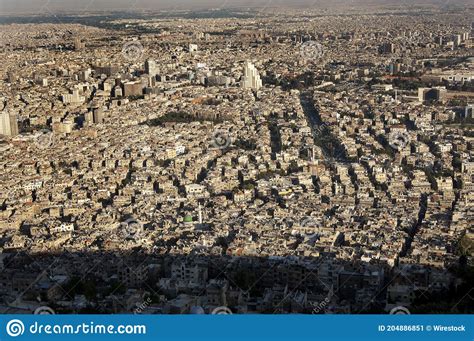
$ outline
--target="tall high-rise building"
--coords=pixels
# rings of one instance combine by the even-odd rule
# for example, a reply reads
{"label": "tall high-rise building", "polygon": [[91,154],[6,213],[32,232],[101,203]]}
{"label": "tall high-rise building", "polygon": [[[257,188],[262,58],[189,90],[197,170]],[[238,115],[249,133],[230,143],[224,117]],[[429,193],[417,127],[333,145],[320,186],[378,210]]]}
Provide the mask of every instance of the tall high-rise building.
{"label": "tall high-rise building", "polygon": [[10,136],[14,136],[18,135],[19,132],[18,127],[18,123],[17,114],[11,113],[6,110],[4,110],[0,115],[0,135]]}
{"label": "tall high-rise building", "polygon": [[455,34],[453,37],[453,39],[455,46],[459,46],[461,44],[462,40],[462,36],[459,34]]}
{"label": "tall high-rise building", "polygon": [[262,87],[262,81],[258,72],[258,71],[252,63],[248,62],[247,62],[244,68],[244,75],[241,80],[241,87],[247,89],[251,89],[257,91]]}
{"label": "tall high-rise building", "polygon": [[156,76],[158,72],[155,61],[151,59],[147,59],[145,62],[145,72],[152,77],[154,77]]}
{"label": "tall high-rise building", "polygon": [[474,118],[474,104],[468,104],[465,108],[465,113],[464,117],[467,118]]}

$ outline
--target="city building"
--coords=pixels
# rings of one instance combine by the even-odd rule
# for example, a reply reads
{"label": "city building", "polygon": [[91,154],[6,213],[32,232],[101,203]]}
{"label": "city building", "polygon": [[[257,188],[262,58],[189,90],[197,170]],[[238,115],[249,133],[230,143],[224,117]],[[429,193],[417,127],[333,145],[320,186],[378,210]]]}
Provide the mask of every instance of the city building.
{"label": "city building", "polygon": [[124,83],[123,85],[124,89],[123,93],[124,97],[135,96],[141,96],[143,93],[143,86],[141,81],[139,80],[135,80],[137,81],[129,81]]}
{"label": "city building", "polygon": [[151,77],[155,77],[158,73],[158,69],[155,61],[151,59],[147,59],[145,62],[145,73],[149,75]]}
{"label": "city building", "polygon": [[3,109],[0,115],[0,135],[8,136],[10,137],[15,136],[19,134],[18,125],[18,116],[16,113],[8,112],[10,111]]}
{"label": "city building", "polygon": [[241,79],[241,87],[245,89],[251,89],[255,91],[258,91],[262,86],[262,81],[261,79],[258,71],[252,63],[248,62],[247,61],[244,67],[244,74]]}

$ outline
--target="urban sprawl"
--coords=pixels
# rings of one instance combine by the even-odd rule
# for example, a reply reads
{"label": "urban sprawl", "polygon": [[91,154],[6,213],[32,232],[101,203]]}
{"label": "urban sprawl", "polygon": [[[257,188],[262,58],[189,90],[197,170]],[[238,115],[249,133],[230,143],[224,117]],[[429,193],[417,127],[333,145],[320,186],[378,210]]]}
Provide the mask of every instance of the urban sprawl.
{"label": "urban sprawl", "polygon": [[474,35],[473,10],[406,9],[401,6],[346,10],[242,9],[208,12],[202,15],[149,13],[124,18],[117,15],[86,23],[62,20],[60,15],[37,22],[20,21],[0,24],[0,156],[0,308],[3,313],[95,313],[190,314],[303,313],[307,314],[370,313],[472,313],[474,308],[473,271],[474,229]]}

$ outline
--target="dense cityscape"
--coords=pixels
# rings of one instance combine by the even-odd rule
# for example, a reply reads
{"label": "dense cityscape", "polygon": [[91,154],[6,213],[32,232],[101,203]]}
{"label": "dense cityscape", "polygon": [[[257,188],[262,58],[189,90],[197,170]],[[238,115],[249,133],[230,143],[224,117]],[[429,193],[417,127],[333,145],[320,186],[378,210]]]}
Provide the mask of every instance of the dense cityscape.
{"label": "dense cityscape", "polygon": [[326,9],[266,7],[253,9],[228,7],[198,11],[149,11],[103,14],[48,14],[47,8],[36,16],[0,17],[0,136],[0,309],[2,313],[262,314],[473,313],[474,301],[474,127],[474,7],[405,6],[405,4]]}

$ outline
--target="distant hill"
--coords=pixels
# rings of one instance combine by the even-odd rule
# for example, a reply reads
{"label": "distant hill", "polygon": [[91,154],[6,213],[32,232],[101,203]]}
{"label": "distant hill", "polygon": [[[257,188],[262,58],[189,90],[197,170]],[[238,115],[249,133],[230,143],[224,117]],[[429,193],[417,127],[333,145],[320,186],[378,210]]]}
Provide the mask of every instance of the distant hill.
{"label": "distant hill", "polygon": [[102,0],[86,1],[68,0],[54,1],[22,0],[2,0],[0,3],[0,15],[4,15],[10,13],[20,13],[24,14],[33,13],[37,13],[66,12],[91,12],[98,11],[102,12],[113,11],[133,11],[170,9],[175,10],[213,9],[244,7],[309,7],[321,7],[328,8],[335,7],[340,8],[344,6],[367,6],[388,5],[392,6],[429,5],[443,6],[472,5],[472,0],[159,0],[139,0],[135,1],[123,0]]}

